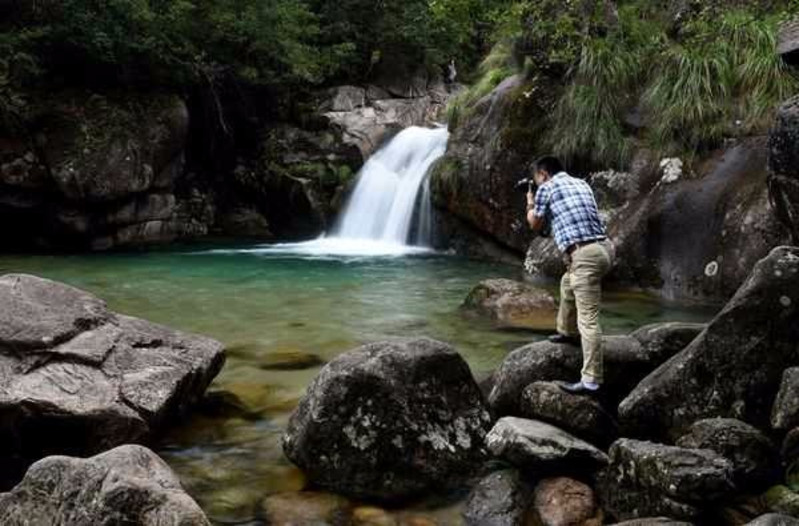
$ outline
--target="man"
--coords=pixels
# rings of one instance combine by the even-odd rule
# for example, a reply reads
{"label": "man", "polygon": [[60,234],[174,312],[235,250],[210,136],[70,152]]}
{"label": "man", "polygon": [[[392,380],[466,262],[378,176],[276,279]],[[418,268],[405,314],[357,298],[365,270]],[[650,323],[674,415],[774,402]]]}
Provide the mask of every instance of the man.
{"label": "man", "polygon": [[580,382],[560,385],[564,390],[574,393],[597,393],[603,381],[603,360],[601,348],[601,328],[599,322],[601,294],[601,281],[612,266],[613,250],[599,216],[595,199],[590,187],[585,181],[572,177],[564,171],[561,163],[556,157],[543,157],[535,163],[533,176],[538,189],[535,195],[530,191],[527,195],[527,220],[533,230],[539,232],[548,223],[559,250],[564,253],[567,269],[561,280],[559,311],[557,321],[557,334],[550,337],[550,342],[582,345],[583,363]]}

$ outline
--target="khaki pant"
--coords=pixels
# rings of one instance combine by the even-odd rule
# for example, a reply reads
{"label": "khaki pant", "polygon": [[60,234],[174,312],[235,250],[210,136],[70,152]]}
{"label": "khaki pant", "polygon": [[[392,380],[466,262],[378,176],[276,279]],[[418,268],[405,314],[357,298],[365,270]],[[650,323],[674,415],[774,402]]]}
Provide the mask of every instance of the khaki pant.
{"label": "khaki pant", "polygon": [[610,270],[613,264],[613,248],[610,241],[602,241],[578,248],[572,252],[569,265],[561,280],[560,305],[557,322],[557,330],[562,334],[574,337],[581,336],[583,355],[582,381],[601,384],[603,380],[603,358],[601,348],[601,339],[602,333],[599,320],[601,297],[601,280]]}

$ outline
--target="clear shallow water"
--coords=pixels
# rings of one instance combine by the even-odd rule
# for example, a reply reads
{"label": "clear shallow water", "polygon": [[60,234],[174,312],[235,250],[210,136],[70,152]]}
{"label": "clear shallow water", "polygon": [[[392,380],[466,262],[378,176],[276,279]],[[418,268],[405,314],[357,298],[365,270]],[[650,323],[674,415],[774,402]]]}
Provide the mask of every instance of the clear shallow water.
{"label": "clear shallow water", "polygon": [[[211,388],[236,393],[251,413],[234,417],[197,416],[179,426],[161,441],[159,452],[177,470],[187,488],[214,520],[222,523],[251,521],[257,514],[258,503],[267,494],[301,489],[306,482],[282,455],[279,439],[290,413],[319,369],[319,363],[361,344],[401,336],[428,336],[451,343],[464,355],[478,378],[496,367],[509,351],[543,336],[530,333],[496,331],[490,324],[460,317],[457,308],[473,286],[485,278],[520,278],[520,268],[472,261],[424,252],[401,256],[342,256],[283,245],[274,247],[197,247],[138,253],[69,256],[0,256],[0,273],[24,272],[62,281],[90,291],[105,299],[113,310],[219,339],[229,348],[227,365]],[[606,333],[625,333],[643,324],[661,321],[706,321],[713,312],[705,308],[671,306],[640,293],[608,293],[604,308],[604,325]],[[437,511],[426,510],[418,512],[442,524],[457,524],[457,509],[452,507]],[[285,370],[304,361],[307,369]]]}

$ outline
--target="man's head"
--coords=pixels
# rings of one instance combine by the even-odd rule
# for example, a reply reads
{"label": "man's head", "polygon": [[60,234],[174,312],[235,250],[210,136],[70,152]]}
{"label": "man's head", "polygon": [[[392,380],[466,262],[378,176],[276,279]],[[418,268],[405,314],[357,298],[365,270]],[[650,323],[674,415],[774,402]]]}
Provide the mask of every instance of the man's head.
{"label": "man's head", "polygon": [[539,186],[545,182],[550,178],[563,170],[563,166],[559,159],[553,156],[545,156],[536,161],[533,168],[533,176],[536,183]]}

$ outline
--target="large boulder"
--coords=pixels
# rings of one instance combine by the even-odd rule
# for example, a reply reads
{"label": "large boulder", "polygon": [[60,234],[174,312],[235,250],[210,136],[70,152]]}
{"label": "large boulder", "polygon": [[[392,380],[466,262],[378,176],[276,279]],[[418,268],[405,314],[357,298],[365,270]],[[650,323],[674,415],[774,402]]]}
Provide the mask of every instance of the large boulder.
{"label": "large boulder", "polygon": [[[643,327],[629,336],[606,336],[602,341],[605,364],[606,388],[612,399],[619,400],[628,394],[643,378],[666,360],[684,348],[704,327],[697,324],[669,323]],[[520,415],[519,405],[523,390],[532,383],[539,381],[576,381],[579,377],[582,361],[582,354],[579,348],[567,345],[550,343],[545,341],[531,344],[515,350],[506,357],[494,376],[495,384],[488,398],[493,408],[499,415]]]}
{"label": "large boulder", "polygon": [[781,386],[774,404],[771,415],[771,423],[774,429],[785,431],[795,427],[799,427],[799,367],[795,367],[784,370]]}
{"label": "large boulder", "polygon": [[94,453],[125,443],[144,440],[163,429],[171,417],[182,412],[198,400],[225,362],[222,344],[208,338],[188,334],[109,311],[104,302],[90,294],[66,285],[28,275],[5,275],[0,278],[0,455],[19,455],[30,460],[54,453],[79,454]]}
{"label": "large boulder", "polygon": [[767,427],[783,370],[799,363],[798,343],[799,339],[799,247],[779,247],[758,263],[743,286],[709,325],[689,346],[649,375],[619,406],[619,415],[623,425],[643,436],[679,438],[695,421],[705,418],[722,417],[736,418],[761,428]]}
{"label": "large boulder", "polygon": [[31,466],[21,483],[10,492],[0,494],[0,523],[10,525],[35,524],[57,524],[67,526],[102,526],[110,524],[134,524],[144,526],[193,526],[210,525],[209,521],[196,503],[183,490],[179,480],[163,460],[145,447],[126,445],[87,459],[58,456],[48,457]]}
{"label": "large boulder", "polygon": [[618,438],[618,426],[613,416],[604,409],[601,404],[590,396],[567,393],[556,384],[552,382],[537,382],[530,385],[523,391],[520,406],[521,415],[527,418],[540,420],[561,428],[591,443],[606,447]]}
{"label": "large boulder", "polygon": [[185,150],[189,126],[189,112],[183,100],[175,95],[153,95],[116,97],[85,93],[56,93],[44,100],[31,101],[36,110],[24,135],[35,139],[8,138],[0,134],[0,220],[4,223],[15,223],[19,228],[5,230],[2,235],[3,242],[21,246],[42,245],[50,247],[99,249],[153,242],[167,242],[179,238],[203,235],[208,232],[211,220],[202,210],[189,211],[183,203],[191,198],[178,193],[178,183],[183,174]]}
{"label": "large boulder", "polygon": [[536,151],[540,138],[545,131],[544,119],[539,118],[550,110],[557,95],[518,74],[503,81],[490,93],[462,112],[459,122],[450,122],[451,136],[446,154],[435,166],[431,174],[431,189],[435,205],[479,232],[486,234],[498,244],[511,248],[521,255],[528,246],[531,236],[524,220],[525,203],[523,193],[515,189],[516,180],[529,175],[524,167],[544,152]]}
{"label": "large boulder", "polygon": [[487,447],[493,455],[521,468],[536,470],[540,472],[590,472],[607,464],[607,456],[597,448],[573,436],[558,428],[542,422],[512,417],[504,417],[497,422],[486,438]]}
{"label": "large boulder", "polygon": [[[799,149],[796,145],[799,140],[799,96],[794,96],[779,107],[776,119],[769,136],[769,161],[770,175],[768,181],[769,197],[777,215],[783,223],[792,233],[794,243],[799,243],[799,163]],[[799,24],[795,22],[791,25],[793,34],[799,28]]]}
{"label": "large boulder", "polygon": [[731,461],[734,467],[734,482],[739,489],[760,489],[776,481],[779,475],[779,453],[770,439],[757,429],[750,425],[734,419],[716,418],[697,421],[691,426],[688,433],[677,441],[678,446],[690,449],[708,449],[716,452]]}
{"label": "large boulder", "polygon": [[480,283],[471,291],[461,306],[462,312],[485,317],[491,320],[500,328],[546,330],[554,330],[558,307],[552,295],[547,291],[532,285],[507,279],[490,279]]}
{"label": "large boulder", "polygon": [[531,490],[517,469],[505,469],[492,473],[480,480],[470,493],[464,508],[463,517],[467,526],[524,526],[526,522],[526,517],[530,503]]}
{"label": "large boulder", "polygon": [[613,516],[620,520],[624,520],[645,517],[665,516],[688,521],[696,518],[702,513],[703,507],[709,506],[732,493],[735,489],[733,482],[733,464],[713,451],[687,449],[620,438],[610,449],[610,465],[602,475],[599,486],[604,507]]}
{"label": "large boulder", "polygon": [[456,351],[446,344],[427,339],[412,339],[371,344],[343,354],[326,365],[313,382],[291,418],[283,440],[283,448],[289,459],[302,468],[314,483],[341,493],[357,497],[390,500],[408,496],[454,481],[470,472],[485,456],[483,442],[491,424],[491,418],[485,400],[466,363]]}

